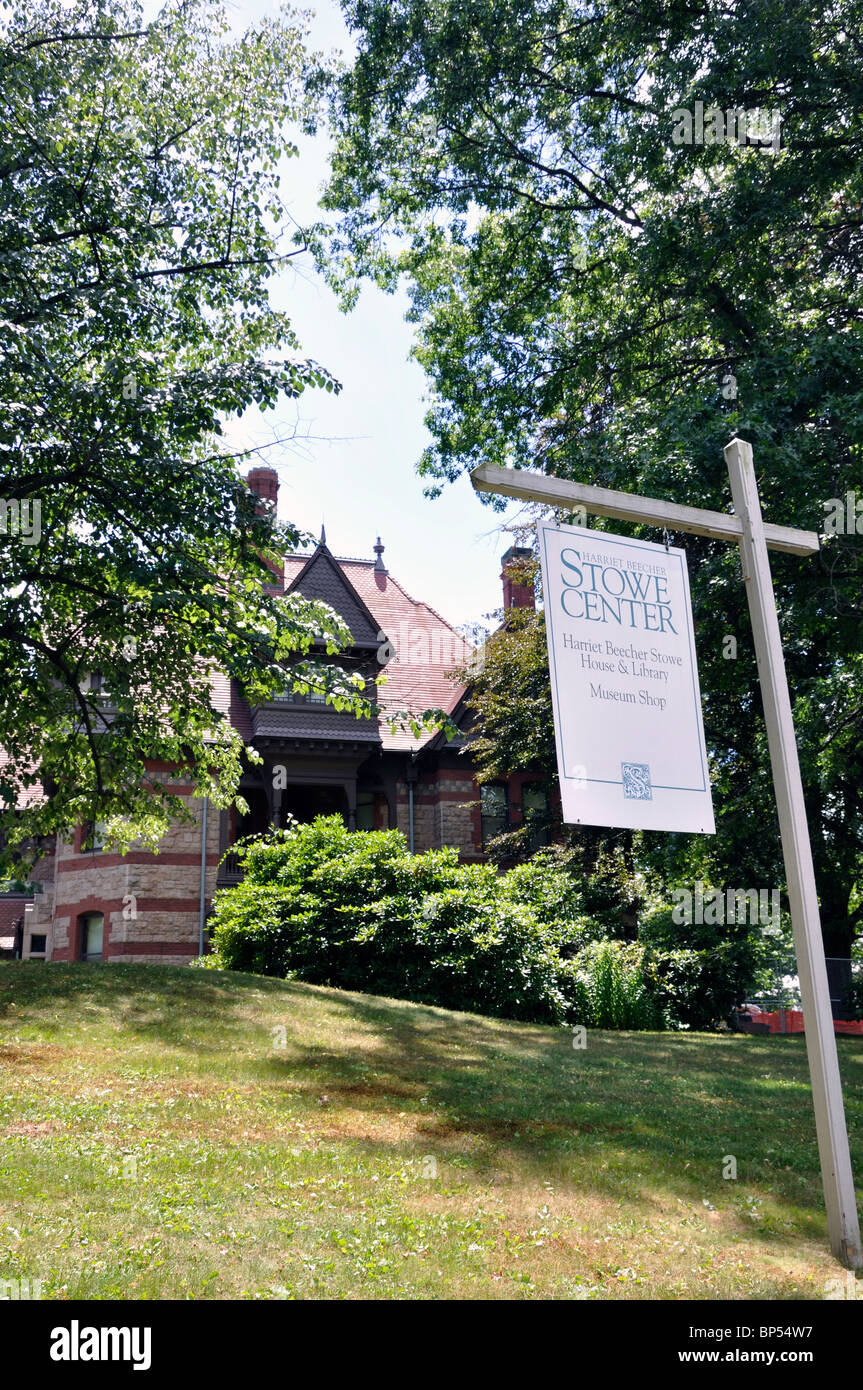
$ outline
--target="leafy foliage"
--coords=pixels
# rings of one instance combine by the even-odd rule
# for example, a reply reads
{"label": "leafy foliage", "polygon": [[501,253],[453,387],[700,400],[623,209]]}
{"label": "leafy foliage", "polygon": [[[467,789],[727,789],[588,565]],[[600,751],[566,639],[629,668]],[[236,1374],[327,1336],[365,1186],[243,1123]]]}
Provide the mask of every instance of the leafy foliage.
{"label": "leafy foliage", "polygon": [[301,357],[289,320],[267,303],[268,280],[286,255],[277,163],[296,153],[285,128],[307,119],[302,30],[292,18],[267,19],[239,39],[229,38],[223,10],[208,0],[171,0],[147,23],[136,0],[37,0],[26,6],[3,6],[0,67],[4,96],[4,141],[0,179],[0,499],[42,508],[36,543],[4,525],[0,625],[0,743],[9,758],[0,771],[5,857],[13,866],[44,837],[88,819],[107,821],[118,844],[145,833],[155,841],[180,809],[167,787],[144,771],[148,760],[184,765],[200,793],[223,805],[236,793],[243,748],[225,716],[212,708],[212,670],[238,677],[253,696],[282,687],[285,666],[300,658],[295,678],[314,677],[343,708],[365,709],[356,685],[316,659],[345,640],[345,629],[326,606],[294,598],[280,603],[262,589],[274,551],[300,543],[300,534],[258,510],[221,438],[223,419],[313,388],[339,389],[323,367]]}
{"label": "leafy foliage", "polygon": [[246,875],[238,886],[217,894],[212,922],[213,965],[385,995],[459,1010],[528,1021],[613,1028],[706,1027],[725,1016],[746,990],[746,943],[736,951],[655,950],[644,944],[602,940],[595,923],[586,918],[571,875],[554,868],[542,855],[501,875],[490,865],[460,865],[454,848],[410,856],[400,831],[348,832],[339,816],[324,818],[248,842],[239,850]]}
{"label": "leafy foliage", "polygon": [[[362,275],[390,288],[406,278],[417,328],[416,355],[431,380],[430,444],[419,465],[434,492],[480,461],[538,468],[557,475],[724,510],[731,504],[721,449],[734,433],[752,441],[766,515],[774,522],[820,530],[831,499],[863,494],[860,443],[863,426],[863,218],[863,107],[860,0],[831,9],[806,0],[769,0],[746,6],[634,6],[611,0],[586,8],[569,0],[343,0],[358,48],[355,64],[336,86],[332,116],[337,141],[326,205],[340,215],[335,232],[317,232],[348,303]],[[826,538],[820,556],[806,561],[775,555],[773,568],[798,734],[828,954],[845,954],[862,921],[863,813],[861,536],[852,529]],[[679,836],[645,839],[651,865],[667,879],[701,873],[720,882],[779,885],[782,871],[755,665],[737,554],[722,544],[686,537],[719,833],[710,842]],[[722,141],[675,145],[675,110],[778,110],[781,150]],[[522,698],[534,700],[532,671],[525,669]],[[737,657],[726,660],[729,636],[737,642]]]}
{"label": "leafy foliage", "polygon": [[[556,791],[558,782],[545,624],[543,610],[514,607],[503,613],[500,627],[484,642],[483,660],[459,673],[469,686],[468,707],[472,712],[471,747],[479,781],[506,780],[514,773],[542,771],[548,787]],[[565,826],[561,819],[559,797],[549,795],[546,812],[528,817],[522,824],[499,835],[488,847],[492,855],[507,862],[533,854],[533,836],[539,828],[554,842],[555,862],[578,882],[586,913],[601,922],[607,934],[634,937],[642,894],[633,846],[640,838],[628,830]],[[538,579],[536,561],[523,561],[511,568],[521,582],[533,583]]]}

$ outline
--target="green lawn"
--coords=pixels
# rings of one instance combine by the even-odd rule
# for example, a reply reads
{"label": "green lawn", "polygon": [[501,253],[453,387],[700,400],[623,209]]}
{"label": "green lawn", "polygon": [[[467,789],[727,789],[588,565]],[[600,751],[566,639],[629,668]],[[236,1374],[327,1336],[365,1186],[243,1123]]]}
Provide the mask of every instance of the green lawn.
{"label": "green lawn", "polygon": [[[594,1032],[578,1051],[569,1033],[258,977],[171,967],[10,964],[0,966],[0,1278],[42,1279],[44,1298],[513,1298],[819,1298],[841,1270],[827,1253],[804,1044],[800,1038]],[[863,1173],[863,1048],[853,1039],[839,1039],[856,1173]],[[726,1155],[737,1158],[737,1181],[721,1176]]]}

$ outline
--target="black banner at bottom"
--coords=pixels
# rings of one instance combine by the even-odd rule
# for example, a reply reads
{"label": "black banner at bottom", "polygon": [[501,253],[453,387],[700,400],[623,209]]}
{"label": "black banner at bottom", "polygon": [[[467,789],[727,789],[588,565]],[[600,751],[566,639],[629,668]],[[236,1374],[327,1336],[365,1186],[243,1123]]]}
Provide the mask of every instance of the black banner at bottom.
{"label": "black banner at bottom", "polygon": [[26,1355],[27,1372],[50,1384],[85,1383],[108,1374],[143,1381],[146,1376],[272,1374],[272,1356],[288,1375],[297,1368],[297,1359],[319,1361],[328,1378],[343,1367],[355,1375],[362,1361],[365,1373],[390,1377],[396,1367],[380,1362],[408,1336],[417,1360],[412,1372],[401,1354],[399,1377],[435,1373],[430,1357],[456,1359],[459,1377],[476,1367],[485,1379],[498,1363],[512,1376],[519,1350],[539,1365],[550,1355],[609,1372],[691,1370],[699,1377],[706,1368],[759,1367],[768,1372],[800,1367],[819,1374],[851,1375],[860,1325],[860,1298],[819,1302],[649,1302],[645,1301],[436,1303],[330,1302],[311,1303],[235,1302],[5,1302],[5,1346]]}

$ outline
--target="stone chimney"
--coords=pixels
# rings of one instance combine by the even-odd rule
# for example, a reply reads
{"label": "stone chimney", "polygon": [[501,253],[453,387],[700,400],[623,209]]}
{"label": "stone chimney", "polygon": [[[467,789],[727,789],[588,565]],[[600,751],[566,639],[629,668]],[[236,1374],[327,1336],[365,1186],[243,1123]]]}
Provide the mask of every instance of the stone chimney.
{"label": "stone chimney", "polygon": [[251,491],[257,495],[261,500],[271,504],[274,514],[277,506],[279,486],[278,474],[275,469],[267,466],[257,466],[248,473],[246,481]]}
{"label": "stone chimney", "polygon": [[533,584],[524,582],[518,572],[525,562],[534,560],[533,553],[530,549],[512,546],[502,557],[502,574],[504,609],[519,607],[535,608],[535,597]]}

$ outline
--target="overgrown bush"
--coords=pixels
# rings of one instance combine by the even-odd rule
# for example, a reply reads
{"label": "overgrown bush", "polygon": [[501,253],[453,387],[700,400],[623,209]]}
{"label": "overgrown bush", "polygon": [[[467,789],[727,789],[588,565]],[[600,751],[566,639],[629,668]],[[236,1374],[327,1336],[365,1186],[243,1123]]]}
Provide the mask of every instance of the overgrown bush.
{"label": "overgrown bush", "polygon": [[[553,934],[543,927],[526,888],[524,902],[506,891],[493,866],[461,866],[454,848],[410,856],[400,831],[349,833],[339,817],[329,817],[253,842],[240,850],[246,876],[240,885],[217,896],[212,941],[221,961],[230,968],[283,976],[289,973],[311,982],[380,993],[463,1010],[544,1022],[564,1022],[567,1004],[557,982],[560,961],[551,936],[567,935],[561,924]],[[533,896],[549,890],[546,882]]]}
{"label": "overgrown bush", "polygon": [[604,941],[586,946],[575,962],[577,993],[574,1003],[579,1022],[591,1027],[616,1029],[653,1030],[664,1028],[666,1022],[649,953],[640,944]]}
{"label": "overgrown bush", "polygon": [[216,960],[227,968],[279,976],[525,1021],[634,1029],[710,1026],[737,1002],[737,979],[720,952],[657,950],[643,944],[597,939],[597,927],[584,916],[575,881],[542,855],[501,875],[492,865],[461,865],[455,848],[410,855],[401,831],[349,832],[336,815],[245,843],[238,851],[246,874],[239,886],[218,893],[211,927]]}

